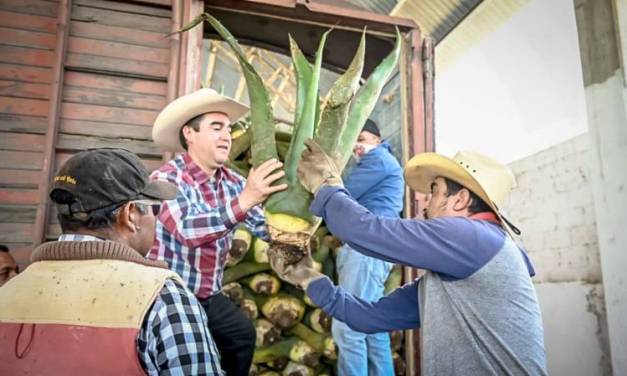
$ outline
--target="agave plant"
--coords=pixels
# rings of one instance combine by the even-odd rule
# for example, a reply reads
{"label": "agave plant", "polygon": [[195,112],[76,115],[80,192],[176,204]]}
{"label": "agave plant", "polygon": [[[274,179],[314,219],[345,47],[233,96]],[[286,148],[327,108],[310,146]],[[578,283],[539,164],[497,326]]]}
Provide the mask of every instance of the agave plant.
{"label": "agave plant", "polygon": [[[270,246],[282,252],[287,258],[286,263],[297,262],[309,251],[310,240],[320,223],[319,219],[311,214],[308,209],[312,196],[299,182],[296,171],[300,157],[305,147],[304,141],[312,137],[324,150],[335,159],[341,169],[345,166],[352,152],[353,146],[365,122],[373,110],[381,91],[394,69],[399,59],[401,44],[401,34],[396,30],[396,42],[392,51],[376,68],[364,84],[360,87],[360,81],[363,70],[365,50],[365,30],[362,36],[355,55],[346,71],[336,80],[327,94],[323,104],[320,100],[319,85],[325,41],[331,29],[322,34],[313,64],[308,61],[293,38],[289,37],[291,57],[296,77],[296,100],[293,133],[284,160],[285,176],[278,184],[287,182],[289,187],[286,191],[278,192],[270,196],[264,205],[267,227],[272,240]],[[231,33],[216,19],[208,13],[203,13],[179,31],[186,31],[206,21],[213,27],[234,53],[242,69],[247,86],[251,106],[249,135],[240,135],[242,143],[251,144],[252,166],[256,167],[271,158],[278,158],[277,144],[275,138],[275,120],[268,90],[259,74],[247,60],[245,53]]]}

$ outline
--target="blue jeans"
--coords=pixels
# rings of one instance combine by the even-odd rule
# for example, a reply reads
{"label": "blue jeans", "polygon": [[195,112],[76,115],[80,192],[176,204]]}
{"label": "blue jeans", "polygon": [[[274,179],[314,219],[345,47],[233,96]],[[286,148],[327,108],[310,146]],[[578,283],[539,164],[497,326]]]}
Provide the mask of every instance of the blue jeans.
{"label": "blue jeans", "polygon": [[[339,350],[338,359],[338,370],[339,376],[386,376],[394,374],[389,335],[387,332],[372,334],[366,334],[354,331],[345,324],[337,320],[333,320],[332,333]],[[348,245],[344,245],[338,255],[336,263],[339,280],[339,285],[352,295],[368,301],[377,301],[383,296],[384,284],[392,268],[393,264],[363,255],[352,249]]]}

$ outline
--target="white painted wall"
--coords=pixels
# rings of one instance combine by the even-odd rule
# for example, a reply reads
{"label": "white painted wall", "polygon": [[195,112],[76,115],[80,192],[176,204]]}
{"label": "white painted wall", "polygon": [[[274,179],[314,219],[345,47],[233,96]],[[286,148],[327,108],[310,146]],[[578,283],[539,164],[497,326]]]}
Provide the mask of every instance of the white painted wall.
{"label": "white painted wall", "polygon": [[469,49],[455,62],[442,71],[436,71],[436,151],[452,156],[459,149],[479,150],[503,162],[510,162],[542,150],[587,131],[586,111],[573,0],[533,0],[494,32]]}

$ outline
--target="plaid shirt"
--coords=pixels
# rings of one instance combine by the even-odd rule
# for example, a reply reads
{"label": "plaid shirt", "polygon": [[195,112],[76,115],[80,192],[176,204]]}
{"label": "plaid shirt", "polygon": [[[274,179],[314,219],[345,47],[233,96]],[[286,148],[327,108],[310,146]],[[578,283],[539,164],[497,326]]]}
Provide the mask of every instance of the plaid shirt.
{"label": "plaid shirt", "polygon": [[[219,353],[207,328],[207,321],[204,310],[194,296],[188,290],[168,279],[145,318],[137,339],[137,348],[141,365],[148,375],[224,375],[220,367]],[[104,240],[93,236],[73,234],[62,234],[57,241],[99,241]]]}
{"label": "plaid shirt", "polygon": [[198,298],[204,299],[221,291],[225,259],[231,245],[234,231],[240,223],[256,236],[267,240],[265,220],[260,206],[254,207],[246,213],[240,207],[238,198],[244,188],[245,178],[231,170],[223,167],[216,170],[215,176],[210,176],[194,163],[188,153],[178,156],[151,174],[151,179],[170,182],[176,185],[178,189],[177,197],[173,200],[165,201],[157,220],[156,229],[156,241],[148,256],[150,258],[163,260],[167,262],[172,270],[179,274]]}

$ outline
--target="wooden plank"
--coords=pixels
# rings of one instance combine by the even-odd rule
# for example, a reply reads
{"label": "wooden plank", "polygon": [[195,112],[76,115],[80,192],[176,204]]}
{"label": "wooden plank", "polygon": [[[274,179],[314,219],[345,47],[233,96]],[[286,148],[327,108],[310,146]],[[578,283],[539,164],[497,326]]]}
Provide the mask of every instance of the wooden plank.
{"label": "wooden plank", "polygon": [[117,137],[144,140],[151,140],[152,127],[102,122],[97,122],[81,120],[77,120],[61,119],[60,131],[67,134],[84,135],[113,138]]}
{"label": "wooden plank", "polygon": [[[131,93],[119,91],[101,90],[95,90],[92,88],[88,88],[65,86],[63,93],[63,99],[65,102],[89,104],[127,108],[143,109],[148,110],[154,110],[159,111],[165,107],[165,97],[142,94]],[[1,95],[2,82],[0,80],[0,93]]]}
{"label": "wooden plank", "polygon": [[172,0],[137,0],[138,3],[143,3],[153,5],[167,6],[168,7],[172,5]]}
{"label": "wooden plank", "polygon": [[57,16],[58,5],[53,3],[40,0],[21,0],[17,1],[13,0],[0,0],[0,9],[17,13],[42,16],[55,17]]}
{"label": "wooden plank", "polygon": [[24,205],[36,205],[39,197],[38,193],[38,189],[20,189],[4,188],[0,188],[0,203],[4,203],[8,204],[17,205],[23,204]]}
{"label": "wooden plank", "polygon": [[75,37],[70,37],[68,41],[68,51],[72,53],[111,57],[115,58],[150,62],[166,64],[169,62],[169,52],[168,50],[139,46],[131,46],[126,44],[114,42]]}
{"label": "wooden plank", "polygon": [[48,108],[48,101],[44,100],[15,98],[4,96],[0,96],[0,113],[36,116],[46,116]]}
{"label": "wooden plank", "polygon": [[[150,172],[161,167],[165,163],[159,158],[155,158],[154,156],[148,157],[140,157],[142,161],[146,167]],[[55,172],[75,153],[69,153],[71,152],[61,150],[57,153],[55,161]]]}
{"label": "wooden plank", "polygon": [[152,126],[155,119],[159,111],[140,110],[83,104],[69,103],[63,103],[62,108],[61,117],[65,119],[82,120],[92,120],[107,122],[113,122],[134,125]]}
{"label": "wooden plank", "polygon": [[11,63],[25,65],[45,67],[51,67],[54,61],[54,52],[52,51],[12,46],[0,45],[0,63]]}
{"label": "wooden plank", "polygon": [[5,80],[38,83],[50,83],[52,79],[52,72],[51,68],[26,66],[0,63],[0,80]]}
{"label": "wooden plank", "polygon": [[48,84],[27,83],[11,81],[0,80],[0,96],[14,97],[36,99],[48,99],[50,92],[50,85]]}
{"label": "wooden plank", "polygon": [[82,136],[60,133],[58,139],[58,149],[66,151],[83,150],[91,148],[108,147],[123,148],[131,151],[141,156],[146,156],[161,157],[161,151],[151,141],[134,140],[118,138],[110,138],[98,137]]}
{"label": "wooden plank", "polygon": [[0,223],[28,223],[30,224],[34,223],[36,214],[36,206],[16,205],[8,205],[0,204]]}
{"label": "wooden plank", "polygon": [[[38,170],[27,170],[5,169],[0,169],[0,186],[4,187],[19,188],[37,188],[38,183],[41,172]],[[3,211],[0,207],[0,213]]]}
{"label": "wooden plank", "polygon": [[66,67],[71,67],[78,68],[82,70],[89,70],[100,73],[114,73],[130,75],[137,77],[142,77],[163,80],[167,77],[168,69],[168,65],[150,62],[146,62],[115,58],[81,54],[69,53],[66,62]]}
{"label": "wooden plank", "polygon": [[44,134],[47,127],[47,121],[46,117],[37,117],[24,115],[6,114],[0,113],[0,131],[15,132],[27,133]]}
{"label": "wooden plank", "polygon": [[53,80],[51,84],[51,91],[48,112],[48,125],[46,131],[44,143],[42,171],[40,177],[37,204],[37,214],[34,228],[33,241],[34,246],[38,245],[44,240],[45,229],[47,221],[48,209],[48,193],[52,176],[52,168],[56,150],[55,148],[59,124],[61,101],[61,95],[65,68],[64,64],[67,53],[67,45],[70,23],[71,0],[61,0],[58,5],[57,29],[55,51],[55,56],[53,68]]}
{"label": "wooden plank", "polygon": [[38,171],[42,169],[43,154],[39,152],[32,152],[0,150],[0,168],[15,169],[37,170]]}
{"label": "wooden plank", "polygon": [[43,151],[44,139],[44,135],[19,133],[0,132],[0,149],[4,150],[25,151],[33,151],[38,152]]}
{"label": "wooden plank", "polygon": [[169,49],[169,40],[165,38],[163,33],[159,33],[139,30],[135,30],[131,31],[126,28],[97,24],[98,23],[72,21],[70,32],[71,36],[88,38],[92,39],[124,43],[128,45],[134,45],[165,49]]}
{"label": "wooden plank", "polygon": [[80,6],[73,6],[72,13],[72,21],[78,21],[93,22],[106,25],[128,28],[130,32],[137,30],[151,31],[165,34],[169,32],[170,28],[170,20],[166,18],[142,15],[122,13],[118,11],[114,11]]}
{"label": "wooden plank", "polygon": [[46,49],[53,50],[55,45],[55,35],[51,34],[32,31],[18,30],[4,27],[0,27],[0,40],[3,44],[8,45],[25,47]]}
{"label": "wooden plank", "polygon": [[73,5],[91,7],[101,9],[112,10],[126,13],[142,15],[149,15],[157,17],[170,18],[172,12],[168,9],[136,4],[117,2],[105,0],[73,0]]}
{"label": "wooden plank", "polygon": [[33,224],[15,223],[0,223],[0,243],[26,243],[32,241],[33,229]]}
{"label": "wooden plank", "polygon": [[51,33],[56,33],[56,19],[51,17],[28,15],[7,11],[0,10],[0,25],[16,29],[25,30],[30,30]]}
{"label": "wooden plank", "polygon": [[167,96],[167,85],[163,82],[157,82],[149,80],[113,76],[100,74],[76,72],[66,72],[64,81],[66,85],[77,87],[83,87],[96,89],[115,90],[133,93],[153,94],[159,96]]}

